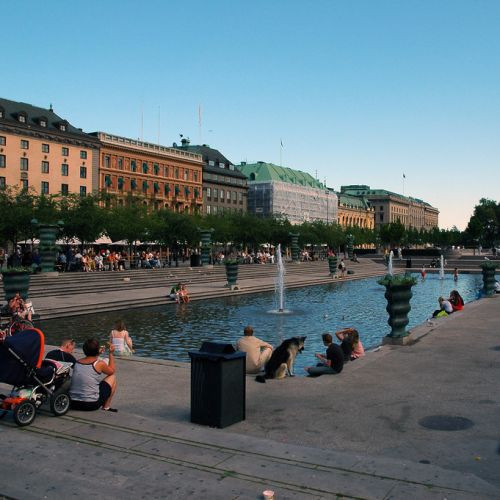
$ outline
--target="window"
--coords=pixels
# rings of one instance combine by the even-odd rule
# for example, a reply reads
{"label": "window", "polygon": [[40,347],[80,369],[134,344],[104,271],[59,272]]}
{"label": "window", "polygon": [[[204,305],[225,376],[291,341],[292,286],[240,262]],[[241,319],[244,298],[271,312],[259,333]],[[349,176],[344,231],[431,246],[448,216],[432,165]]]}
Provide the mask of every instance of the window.
{"label": "window", "polygon": [[118,157],[117,162],[118,169],[123,170],[123,158],[119,158]]}
{"label": "window", "polygon": [[66,125],[61,123],[59,126],[59,130],[62,131],[66,131]]}
{"label": "window", "polygon": [[61,164],[61,175],[64,176],[68,176],[69,174],[69,168],[68,164]]}
{"label": "window", "polygon": [[175,178],[178,179],[179,177],[179,170],[177,167],[175,170]]}
{"label": "window", "polygon": [[240,204],[244,203],[243,202],[243,194],[244,193],[240,192],[238,194],[238,199]]}
{"label": "window", "polygon": [[234,165],[232,164],[230,164],[229,167],[230,170],[234,171]]}
{"label": "window", "polygon": [[384,214],[382,213],[379,214],[380,220],[380,222],[383,222],[384,216]]}
{"label": "window", "polygon": [[41,172],[47,174],[49,173],[49,162],[47,161],[42,161],[41,164]]}
{"label": "window", "polygon": [[224,201],[224,190],[222,189],[220,189],[220,197],[221,201]]}
{"label": "window", "polygon": [[207,204],[206,211],[207,214],[211,214],[211,207],[212,206],[208,205]]}
{"label": "window", "polygon": [[29,141],[27,140],[22,140],[21,139],[20,144],[21,149],[29,149]]}
{"label": "window", "polygon": [[87,159],[87,151],[81,150],[80,153],[80,159]]}
{"label": "window", "polygon": [[0,188],[2,189],[6,187],[6,178],[4,177],[0,177]]}
{"label": "window", "polygon": [[4,136],[0,136],[0,146],[2,146],[6,145],[6,137]]}
{"label": "window", "polygon": [[207,187],[206,192],[207,198],[210,199],[211,197],[211,188],[209,187]]}
{"label": "window", "polygon": [[215,166],[215,162],[213,160],[209,160],[208,162],[209,166]]}
{"label": "window", "polygon": [[142,165],[142,170],[144,174],[147,174],[148,172],[148,166],[147,162],[143,162]]}
{"label": "window", "polygon": [[234,191],[232,193],[232,198],[234,203],[238,202],[237,201],[237,193],[238,192]]}
{"label": "window", "polygon": [[68,184],[61,184],[61,194],[64,195],[68,195],[69,190],[68,189]]}
{"label": "window", "polygon": [[231,200],[231,192],[228,190],[226,193],[226,198],[228,202]]}
{"label": "window", "polygon": [[136,172],[136,162],[135,160],[131,160],[131,170],[132,172]]}
{"label": "window", "polygon": [[5,168],[6,166],[6,156],[4,155],[0,155],[0,168]]}
{"label": "window", "polygon": [[22,123],[26,123],[26,116],[22,114],[18,116],[18,121]]}
{"label": "window", "polygon": [[69,148],[65,147],[62,147],[62,156],[69,156]]}
{"label": "window", "polygon": [[29,186],[29,184],[28,179],[23,179],[21,180],[22,188],[23,190],[27,190]]}
{"label": "window", "polygon": [[217,188],[213,188],[213,196],[216,200],[218,196],[218,190]]}
{"label": "window", "polygon": [[87,178],[87,167],[83,166],[81,166],[80,169],[80,178]]}
{"label": "window", "polygon": [[217,208],[217,206],[213,206],[213,214],[216,215],[217,213],[218,206]]}
{"label": "window", "polygon": [[86,196],[86,188],[87,190],[86,186],[80,186],[80,196]]}
{"label": "window", "polygon": [[184,169],[184,180],[186,181],[188,180],[188,176],[189,172],[187,169]]}
{"label": "window", "polygon": [[42,181],[41,184],[41,193],[44,194],[49,194],[49,183],[45,181]]}
{"label": "window", "polygon": [[153,170],[155,175],[159,175],[160,169],[159,165],[158,164],[154,164],[153,166]]}
{"label": "window", "polygon": [[106,168],[110,168],[110,164],[111,162],[110,157],[109,155],[105,155],[104,158],[104,165],[102,165]]}
{"label": "window", "polygon": [[4,116],[4,111],[1,107],[0,109],[0,118],[3,118]]}
{"label": "window", "polygon": [[47,121],[44,119],[40,119],[39,123],[41,127],[47,127]]}
{"label": "window", "polygon": [[20,159],[20,167],[21,171],[28,171],[28,158],[24,158],[24,157]]}
{"label": "window", "polygon": [[219,167],[221,168],[225,168],[225,164],[221,162],[219,162]]}
{"label": "window", "polygon": [[193,178],[194,182],[198,182],[198,173],[199,172],[195,171],[193,173]]}
{"label": "window", "polygon": [[49,153],[49,148],[50,150],[49,144],[42,144],[42,152],[45,153]]}

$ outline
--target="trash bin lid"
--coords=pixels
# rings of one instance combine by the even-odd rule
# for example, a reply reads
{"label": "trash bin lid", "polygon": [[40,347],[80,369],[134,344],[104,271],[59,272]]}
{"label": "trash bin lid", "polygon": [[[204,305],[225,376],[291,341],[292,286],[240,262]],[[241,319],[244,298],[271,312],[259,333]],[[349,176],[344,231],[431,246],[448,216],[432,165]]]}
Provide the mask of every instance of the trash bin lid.
{"label": "trash bin lid", "polygon": [[228,343],[217,342],[209,341],[204,341],[201,347],[200,352],[212,353],[217,354],[231,354],[236,352],[232,344]]}
{"label": "trash bin lid", "polygon": [[230,343],[222,343],[220,342],[204,341],[199,351],[189,351],[188,353],[191,359],[196,358],[202,358],[214,360],[214,361],[222,359],[228,360],[247,357],[245,352],[237,352]]}

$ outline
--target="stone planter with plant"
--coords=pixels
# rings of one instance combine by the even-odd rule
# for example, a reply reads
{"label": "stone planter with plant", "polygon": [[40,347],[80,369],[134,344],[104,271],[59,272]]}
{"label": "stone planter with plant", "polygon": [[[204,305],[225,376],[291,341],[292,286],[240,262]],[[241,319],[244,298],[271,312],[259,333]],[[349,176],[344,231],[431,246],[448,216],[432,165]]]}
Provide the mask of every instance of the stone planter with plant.
{"label": "stone planter with plant", "polygon": [[238,260],[234,259],[226,259],[224,263],[226,272],[227,282],[227,286],[232,289],[237,288],[237,282],[239,266]]}
{"label": "stone planter with plant", "polygon": [[497,262],[490,261],[486,261],[482,263],[481,262],[480,266],[482,270],[483,280],[483,289],[485,297],[490,297],[494,295],[495,281],[495,273],[498,266]]}
{"label": "stone planter with plant", "polygon": [[23,299],[23,300],[27,300],[28,296],[30,281],[31,269],[26,267],[16,267],[7,269],[1,271],[2,276],[2,280],[5,296],[5,300],[9,301],[18,291]]}

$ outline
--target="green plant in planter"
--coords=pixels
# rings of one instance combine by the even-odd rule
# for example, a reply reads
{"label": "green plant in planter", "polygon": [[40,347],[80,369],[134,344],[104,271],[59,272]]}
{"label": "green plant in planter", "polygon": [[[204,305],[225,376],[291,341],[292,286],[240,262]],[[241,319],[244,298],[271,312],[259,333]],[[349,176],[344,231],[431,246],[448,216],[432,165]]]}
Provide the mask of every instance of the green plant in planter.
{"label": "green plant in planter", "polygon": [[482,269],[484,294],[488,297],[493,296],[494,292],[495,282],[495,272],[498,265],[495,261],[485,261],[479,265]]}
{"label": "green plant in planter", "polygon": [[1,273],[3,278],[2,281],[5,294],[5,298],[8,302],[18,291],[23,299],[24,300],[28,299],[28,295],[30,280],[31,268],[25,267],[14,267],[2,271]]}
{"label": "green plant in planter", "polygon": [[417,283],[417,279],[409,274],[399,275],[394,275],[386,274],[382,279],[378,280],[378,284],[385,286],[402,286],[400,285],[412,286]]}

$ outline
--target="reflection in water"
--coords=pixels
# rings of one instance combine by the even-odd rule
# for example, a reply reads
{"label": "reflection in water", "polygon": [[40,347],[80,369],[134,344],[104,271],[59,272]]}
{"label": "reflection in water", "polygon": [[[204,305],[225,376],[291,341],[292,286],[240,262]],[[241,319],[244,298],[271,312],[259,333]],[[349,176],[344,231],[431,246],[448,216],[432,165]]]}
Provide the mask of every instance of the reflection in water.
{"label": "reflection in water", "polygon": [[[40,324],[48,343],[56,344],[64,337],[69,336],[76,339],[79,346],[88,336],[96,336],[104,340],[117,319],[123,319],[133,340],[137,355],[184,361],[189,361],[188,350],[197,350],[206,339],[233,343],[242,335],[244,326],[252,324],[256,336],[277,345],[285,339],[297,335],[307,335],[306,350],[297,360],[297,373],[302,372],[301,368],[314,362],[313,353],[324,350],[321,340],[321,333],[351,326],[358,329],[365,348],[376,347],[389,331],[383,287],[376,284],[377,278],[367,279],[289,290],[287,294],[287,304],[290,314],[269,314],[275,295],[271,292],[257,295],[233,296],[179,305],[173,304],[47,321]],[[420,280],[413,288],[412,309],[409,315],[411,327],[424,322],[437,307],[437,298],[441,295],[447,297],[452,289],[457,289],[466,302],[474,300],[482,283],[481,275],[460,275],[458,283],[454,283],[451,274],[441,281],[437,275],[428,275],[424,283]]]}

